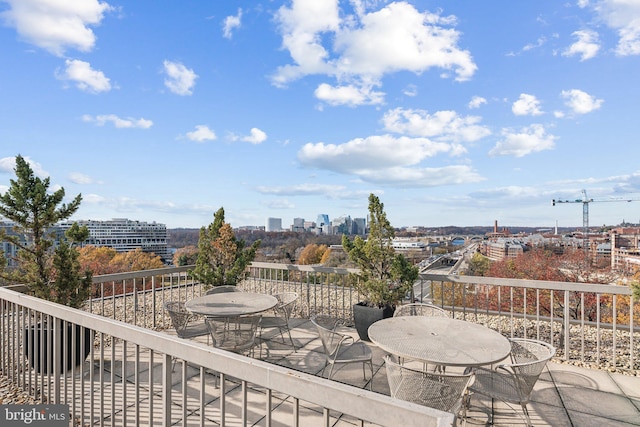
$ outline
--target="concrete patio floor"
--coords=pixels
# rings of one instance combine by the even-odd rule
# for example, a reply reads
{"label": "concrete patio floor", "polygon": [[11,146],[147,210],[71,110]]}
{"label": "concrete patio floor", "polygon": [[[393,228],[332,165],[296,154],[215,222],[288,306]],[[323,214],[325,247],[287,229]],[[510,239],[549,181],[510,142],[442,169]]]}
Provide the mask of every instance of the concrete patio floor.
{"label": "concrete patio floor", "polygon": [[[640,426],[640,377],[584,368],[558,363],[549,363],[536,386],[528,406],[533,425],[558,427],[569,426]],[[324,355],[321,343],[311,322],[303,319],[291,319],[291,332],[298,351],[293,351],[287,337],[284,345],[277,331],[269,330],[262,336],[266,339],[262,344],[262,360],[282,366],[319,376],[324,364]],[[182,364],[177,362],[172,377],[173,390],[176,394],[172,407],[172,424],[183,425],[182,414],[184,408],[180,390],[189,390],[186,397],[187,407],[193,407],[198,400],[198,387],[190,385],[192,378],[197,381],[200,370],[189,366],[186,387],[182,384]],[[200,425],[201,415],[205,418],[205,425],[218,425],[220,388],[207,380],[207,398],[203,415],[196,409],[188,409],[186,425]],[[371,380],[368,368],[365,380],[361,364],[350,364],[335,368],[332,379],[360,388],[368,388]],[[491,401],[473,394],[466,422],[468,426],[487,426],[491,417]],[[494,426],[526,426],[520,406],[510,407],[496,400],[494,408]],[[273,393],[272,425],[285,427],[291,424],[292,403],[285,394]],[[383,359],[384,352],[372,344],[368,344],[373,352],[374,373],[372,385],[372,391],[388,395],[389,391]],[[249,425],[266,425],[263,410],[264,401],[264,390],[250,389],[248,393],[249,399],[248,415]],[[241,409],[242,393],[238,385],[231,380],[226,388],[227,415],[234,417]],[[323,425],[322,409],[300,402],[301,427]],[[110,402],[112,393],[115,406],[120,407],[120,395],[124,392],[131,395],[135,392],[132,380],[123,391],[120,385],[110,391],[106,390],[105,401]],[[355,426],[359,424],[355,419],[331,412],[331,426]],[[144,382],[158,382],[162,373],[161,364],[151,372],[138,372]],[[96,375],[113,376],[122,371],[119,365],[113,366],[105,359],[103,372],[94,371]],[[128,415],[114,415],[115,420],[106,419],[107,425],[120,425]],[[145,408],[150,404],[162,406],[162,401],[152,403],[143,398],[138,403]],[[354,328],[341,328],[341,331],[357,337]],[[154,412],[154,421],[147,424],[162,424],[162,420]],[[198,337],[198,341],[207,344],[206,337]],[[256,347],[254,357],[259,358],[260,349]],[[102,417],[109,412],[105,408]],[[166,330],[172,335],[174,330]]]}
{"label": "concrete patio floor", "polygon": [[[528,406],[532,423],[536,426],[640,426],[640,377],[608,372],[552,362],[548,364],[535,388]],[[310,321],[301,319],[291,319],[292,335],[298,351],[293,351],[287,339],[284,345],[277,331],[269,331],[264,335],[267,339],[263,344],[262,359],[271,363],[316,375],[321,373],[324,363],[322,345]],[[496,401],[494,405],[494,426],[526,426],[520,406],[509,407],[505,403]],[[368,388],[370,377],[364,381],[361,364],[350,364],[335,368],[332,379],[361,388]],[[491,400],[473,394],[466,425],[488,425],[491,414]],[[383,360],[384,352],[372,344],[368,343],[374,355],[374,374],[372,386],[373,391],[389,395],[389,390]],[[342,332],[358,337],[354,328],[342,328]],[[337,420],[335,425],[349,425],[348,420]],[[313,425],[316,413],[304,425]],[[253,357],[258,357],[258,349]]]}

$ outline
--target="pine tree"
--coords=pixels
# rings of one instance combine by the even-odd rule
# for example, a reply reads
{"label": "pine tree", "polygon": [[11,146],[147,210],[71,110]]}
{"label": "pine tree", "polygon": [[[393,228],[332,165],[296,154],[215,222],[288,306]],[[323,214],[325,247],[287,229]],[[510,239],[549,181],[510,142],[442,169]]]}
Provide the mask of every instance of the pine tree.
{"label": "pine tree", "polygon": [[[0,230],[0,240],[14,244],[18,249],[15,261],[16,266],[9,268],[4,254],[0,255],[0,277],[7,283],[20,283],[28,285],[37,297],[75,306],[79,305],[76,295],[84,295],[91,284],[90,273],[81,279],[77,250],[64,239],[54,251],[54,240],[50,230],[60,221],[66,220],[76,212],[83,197],[79,194],[68,204],[62,202],[66,194],[63,187],[49,194],[50,178],[37,178],[29,163],[19,154],[15,159],[15,167],[16,179],[11,179],[9,189],[0,196],[0,216],[14,223],[13,233],[7,233],[6,229]],[[87,236],[88,230],[75,226],[66,237],[72,242]]]}
{"label": "pine tree", "polygon": [[207,286],[233,285],[238,283],[246,268],[253,260],[262,241],[257,241],[247,248],[243,239],[237,239],[230,224],[225,222],[224,210],[222,206],[214,215],[214,220],[208,227],[201,227],[198,244],[198,255],[195,268],[191,274]]}
{"label": "pine tree", "polygon": [[361,271],[353,282],[356,289],[365,296],[367,305],[378,306],[391,305],[398,301],[410,290],[413,283],[418,278],[418,269],[410,263],[404,255],[396,253],[393,247],[394,229],[391,225],[384,211],[384,206],[377,196],[370,194],[369,199],[369,233],[366,241],[357,235],[352,242],[345,234],[342,239],[342,244],[349,257]]}

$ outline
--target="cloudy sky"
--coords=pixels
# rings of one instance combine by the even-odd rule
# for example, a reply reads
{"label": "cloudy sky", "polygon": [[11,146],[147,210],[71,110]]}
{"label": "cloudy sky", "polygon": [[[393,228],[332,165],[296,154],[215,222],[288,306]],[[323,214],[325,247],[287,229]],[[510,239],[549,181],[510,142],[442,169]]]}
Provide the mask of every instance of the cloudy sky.
{"label": "cloudy sky", "polygon": [[0,0],[0,193],[7,190],[17,154],[27,157],[40,177],[50,176],[53,187],[63,186],[70,198],[81,192],[84,201],[75,219],[125,218],[166,223],[168,227],[199,227],[211,223],[214,211],[223,206],[233,226],[264,225],[267,217],[279,217],[287,227],[296,216],[315,221],[317,215],[365,217],[369,192],[379,195],[394,226],[499,225],[553,227],[582,225],[582,203],[552,205],[551,199],[580,200],[585,189],[590,202],[590,225],[640,221],[640,0],[404,1],[363,0],[225,1]]}

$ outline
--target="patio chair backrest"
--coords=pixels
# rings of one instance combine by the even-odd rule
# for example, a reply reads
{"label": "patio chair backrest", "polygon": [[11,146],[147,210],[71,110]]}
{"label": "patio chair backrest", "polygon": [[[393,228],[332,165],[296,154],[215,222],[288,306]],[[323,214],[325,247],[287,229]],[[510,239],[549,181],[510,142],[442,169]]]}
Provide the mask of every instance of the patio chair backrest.
{"label": "patio chair backrest", "polygon": [[261,315],[251,315],[249,316],[227,317],[226,318],[218,317],[207,317],[205,321],[208,327],[213,340],[214,347],[238,353],[242,353],[250,349],[254,346],[259,322]]}
{"label": "patio chair backrest", "polygon": [[394,317],[405,316],[416,316],[439,317],[450,317],[450,315],[444,310],[432,304],[420,303],[411,303],[403,305],[397,307],[394,313]]}
{"label": "patio chair backrest", "polygon": [[167,311],[171,320],[173,326],[178,336],[182,337],[192,315],[186,308],[184,302],[180,301],[167,301],[164,305],[165,310]]}
{"label": "patio chair backrest", "polygon": [[535,340],[526,339],[510,338],[511,346],[511,351],[510,356],[512,363],[501,365],[507,369],[512,369],[515,374],[518,381],[519,390],[522,396],[529,396],[534,386],[547,363],[555,354],[555,348],[547,343]]}
{"label": "patio chair backrest", "polygon": [[473,380],[473,373],[457,374],[433,371],[418,370],[399,364],[394,355],[388,355],[384,359],[391,396],[396,398],[452,413],[457,414],[462,407],[464,396],[468,387]]}
{"label": "patio chair backrest", "polygon": [[310,318],[311,322],[315,325],[327,357],[331,359],[334,359],[341,344],[345,341],[346,337],[342,334],[335,331],[338,321],[328,316],[315,316],[315,315]]}
{"label": "patio chair backrest", "polygon": [[217,294],[218,293],[237,292],[241,292],[242,290],[238,288],[234,285],[222,285],[220,286],[216,286],[212,288],[207,290],[205,293],[205,295]]}
{"label": "patio chair backrest", "polygon": [[273,294],[273,295],[278,301],[277,305],[274,308],[276,315],[283,318],[287,320],[289,319],[294,308],[296,302],[298,298],[298,293],[294,292],[283,292],[285,293]]}

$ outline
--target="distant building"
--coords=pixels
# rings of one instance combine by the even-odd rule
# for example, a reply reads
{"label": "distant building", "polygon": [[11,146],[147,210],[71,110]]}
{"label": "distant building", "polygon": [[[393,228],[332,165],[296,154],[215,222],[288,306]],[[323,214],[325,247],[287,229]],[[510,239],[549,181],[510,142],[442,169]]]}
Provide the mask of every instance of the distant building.
{"label": "distant building", "polygon": [[305,230],[305,225],[304,227],[305,222],[304,218],[294,218],[293,220],[292,231],[295,232],[304,232]]}
{"label": "distant building", "polygon": [[[17,255],[18,248],[14,245],[8,242],[0,242],[0,249],[4,254],[7,261],[7,266],[12,267],[16,266],[14,259]],[[13,231],[14,223],[8,222],[4,222],[0,221],[0,228],[3,228],[6,233],[13,236],[18,235]],[[26,243],[26,239],[21,235],[21,242]]]}
{"label": "distant building", "polygon": [[268,217],[266,223],[265,231],[270,232],[275,232],[282,231],[282,218],[278,218]]}
{"label": "distant building", "polygon": [[331,221],[331,227],[332,229],[331,234],[344,234],[349,235],[354,234],[352,228],[353,222],[350,216],[346,215],[341,217],[335,218]]}
{"label": "distant building", "polygon": [[316,233],[321,234],[331,234],[331,225],[328,214],[320,214],[317,216],[316,225]]}
{"label": "distant building", "polygon": [[167,246],[167,232],[166,225],[154,222],[150,223],[126,219],[118,218],[104,221],[90,220],[66,221],[55,226],[60,236],[75,223],[88,228],[90,236],[82,245],[91,245],[101,247],[110,247],[121,253],[140,249],[146,253],[152,253],[158,256],[166,263],[171,262],[171,255]]}
{"label": "distant building", "polygon": [[480,251],[490,259],[496,261],[506,258],[514,258],[525,252],[525,245],[521,242],[516,240],[503,238],[498,238],[492,241],[484,241]]}
{"label": "distant building", "polygon": [[364,218],[354,218],[353,221],[353,234],[358,235],[365,235],[367,231],[366,228],[366,219]]}

